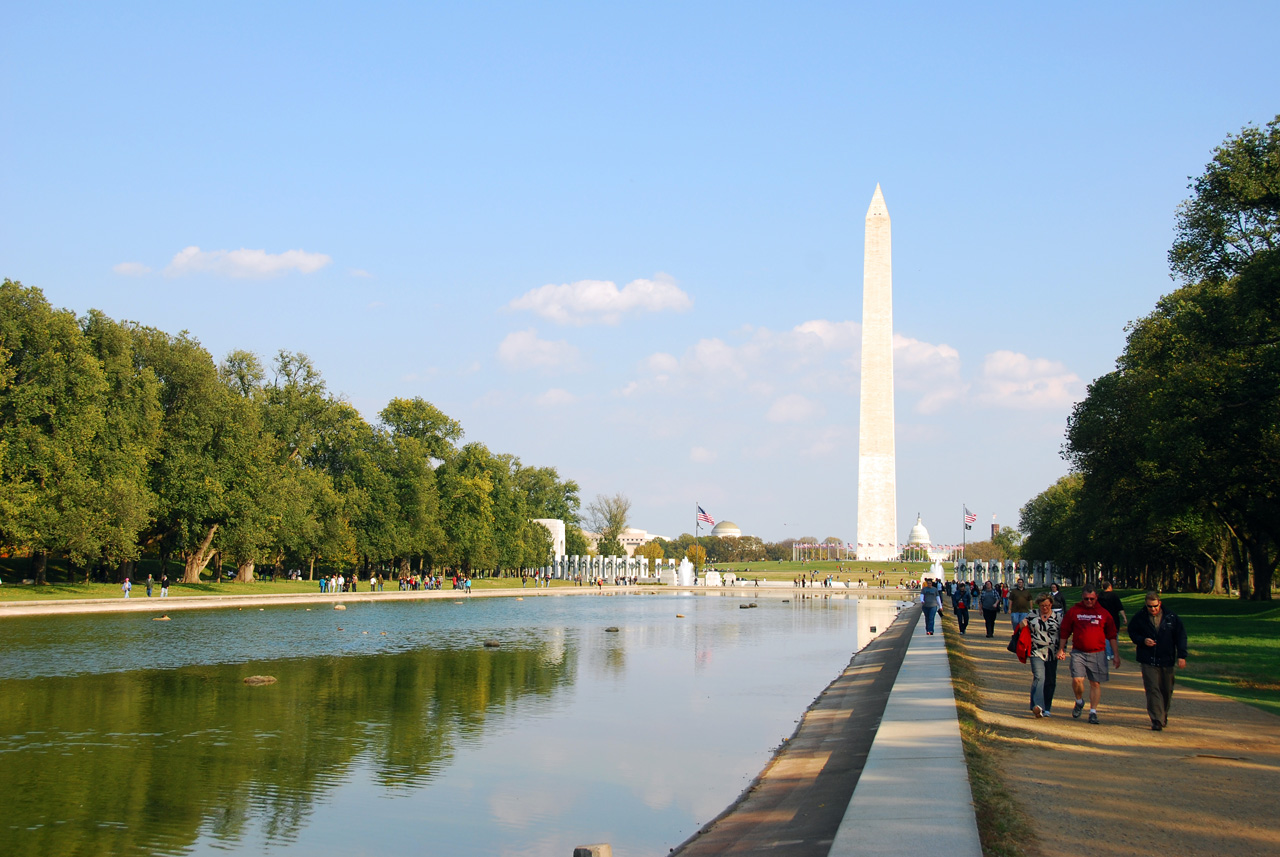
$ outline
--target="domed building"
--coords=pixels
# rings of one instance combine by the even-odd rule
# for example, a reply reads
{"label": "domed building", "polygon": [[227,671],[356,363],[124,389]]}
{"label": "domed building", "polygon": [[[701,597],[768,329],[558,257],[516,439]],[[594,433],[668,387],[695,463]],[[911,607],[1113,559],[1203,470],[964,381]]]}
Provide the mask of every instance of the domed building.
{"label": "domed building", "polygon": [[908,540],[908,546],[929,549],[932,545],[928,532],[922,522],[922,517],[918,515],[916,523],[911,530]]}
{"label": "domed building", "polygon": [[905,552],[907,559],[924,560],[932,560],[945,559],[945,550],[934,550],[928,531],[922,522],[922,517],[918,514],[916,524],[911,528]]}
{"label": "domed building", "polygon": [[734,523],[727,520],[723,520],[716,524],[712,529],[710,534],[717,537],[726,538],[737,538],[741,537],[742,533],[739,527]]}

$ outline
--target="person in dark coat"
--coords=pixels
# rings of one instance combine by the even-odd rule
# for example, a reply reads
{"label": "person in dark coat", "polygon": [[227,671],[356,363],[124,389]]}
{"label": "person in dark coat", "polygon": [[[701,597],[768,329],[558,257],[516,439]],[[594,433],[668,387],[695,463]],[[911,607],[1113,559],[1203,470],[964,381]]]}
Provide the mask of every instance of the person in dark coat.
{"label": "person in dark coat", "polygon": [[1162,600],[1158,592],[1149,589],[1146,594],[1144,611],[1133,617],[1128,626],[1129,636],[1136,646],[1136,657],[1141,669],[1148,713],[1151,719],[1153,731],[1161,731],[1167,726],[1168,712],[1173,694],[1175,668],[1185,668],[1187,655],[1187,636],[1185,627],[1178,616],[1162,607]]}
{"label": "person in dark coat", "polygon": [[978,599],[986,626],[986,637],[990,638],[994,636],[994,626],[1000,608],[1001,600],[1000,592],[992,587],[992,583],[988,580],[984,584]]}

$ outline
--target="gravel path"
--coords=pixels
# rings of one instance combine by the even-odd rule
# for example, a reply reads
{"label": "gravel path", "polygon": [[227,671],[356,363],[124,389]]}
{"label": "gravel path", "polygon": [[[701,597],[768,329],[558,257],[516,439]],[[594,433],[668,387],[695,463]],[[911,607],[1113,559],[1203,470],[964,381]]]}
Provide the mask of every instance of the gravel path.
{"label": "gravel path", "polygon": [[1213,855],[1280,855],[1280,718],[1235,701],[1177,686],[1165,732],[1151,732],[1132,644],[1121,644],[1122,666],[1103,687],[1098,726],[1070,718],[1073,700],[1066,662],[1061,663],[1053,718],[1036,720],[1028,714],[1030,668],[1005,650],[1011,627],[1003,615],[995,638],[986,639],[977,621],[978,634],[962,638],[983,682],[981,719],[1001,736],[1009,754],[1002,762],[1007,784],[1026,811],[1039,835],[1038,852],[1049,857],[1102,857],[1154,853],[1194,857]]}

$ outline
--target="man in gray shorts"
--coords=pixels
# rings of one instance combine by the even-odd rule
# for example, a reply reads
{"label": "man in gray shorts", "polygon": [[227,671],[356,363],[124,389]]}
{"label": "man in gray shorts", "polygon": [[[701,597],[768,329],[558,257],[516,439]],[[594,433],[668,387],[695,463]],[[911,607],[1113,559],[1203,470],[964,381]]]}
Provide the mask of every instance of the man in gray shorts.
{"label": "man in gray shorts", "polygon": [[1082,588],[1082,601],[1068,610],[1061,623],[1058,659],[1065,661],[1067,640],[1071,639],[1070,670],[1075,700],[1072,716],[1079,719],[1084,707],[1084,682],[1088,680],[1090,708],[1088,722],[1095,725],[1099,722],[1097,712],[1101,694],[1101,683],[1108,680],[1109,674],[1106,650],[1108,642],[1112,643],[1113,658],[1112,665],[1118,669],[1120,665],[1119,649],[1115,642],[1119,631],[1109,612],[1099,605],[1096,587],[1088,584]]}

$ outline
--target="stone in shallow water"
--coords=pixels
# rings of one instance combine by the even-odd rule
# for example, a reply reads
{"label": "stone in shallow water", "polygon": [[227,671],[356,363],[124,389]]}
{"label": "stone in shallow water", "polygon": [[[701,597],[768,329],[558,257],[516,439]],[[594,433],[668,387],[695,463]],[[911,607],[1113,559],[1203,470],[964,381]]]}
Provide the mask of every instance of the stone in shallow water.
{"label": "stone in shallow water", "polygon": [[259,675],[244,677],[244,683],[248,685],[267,685],[277,683],[277,678],[273,676]]}

